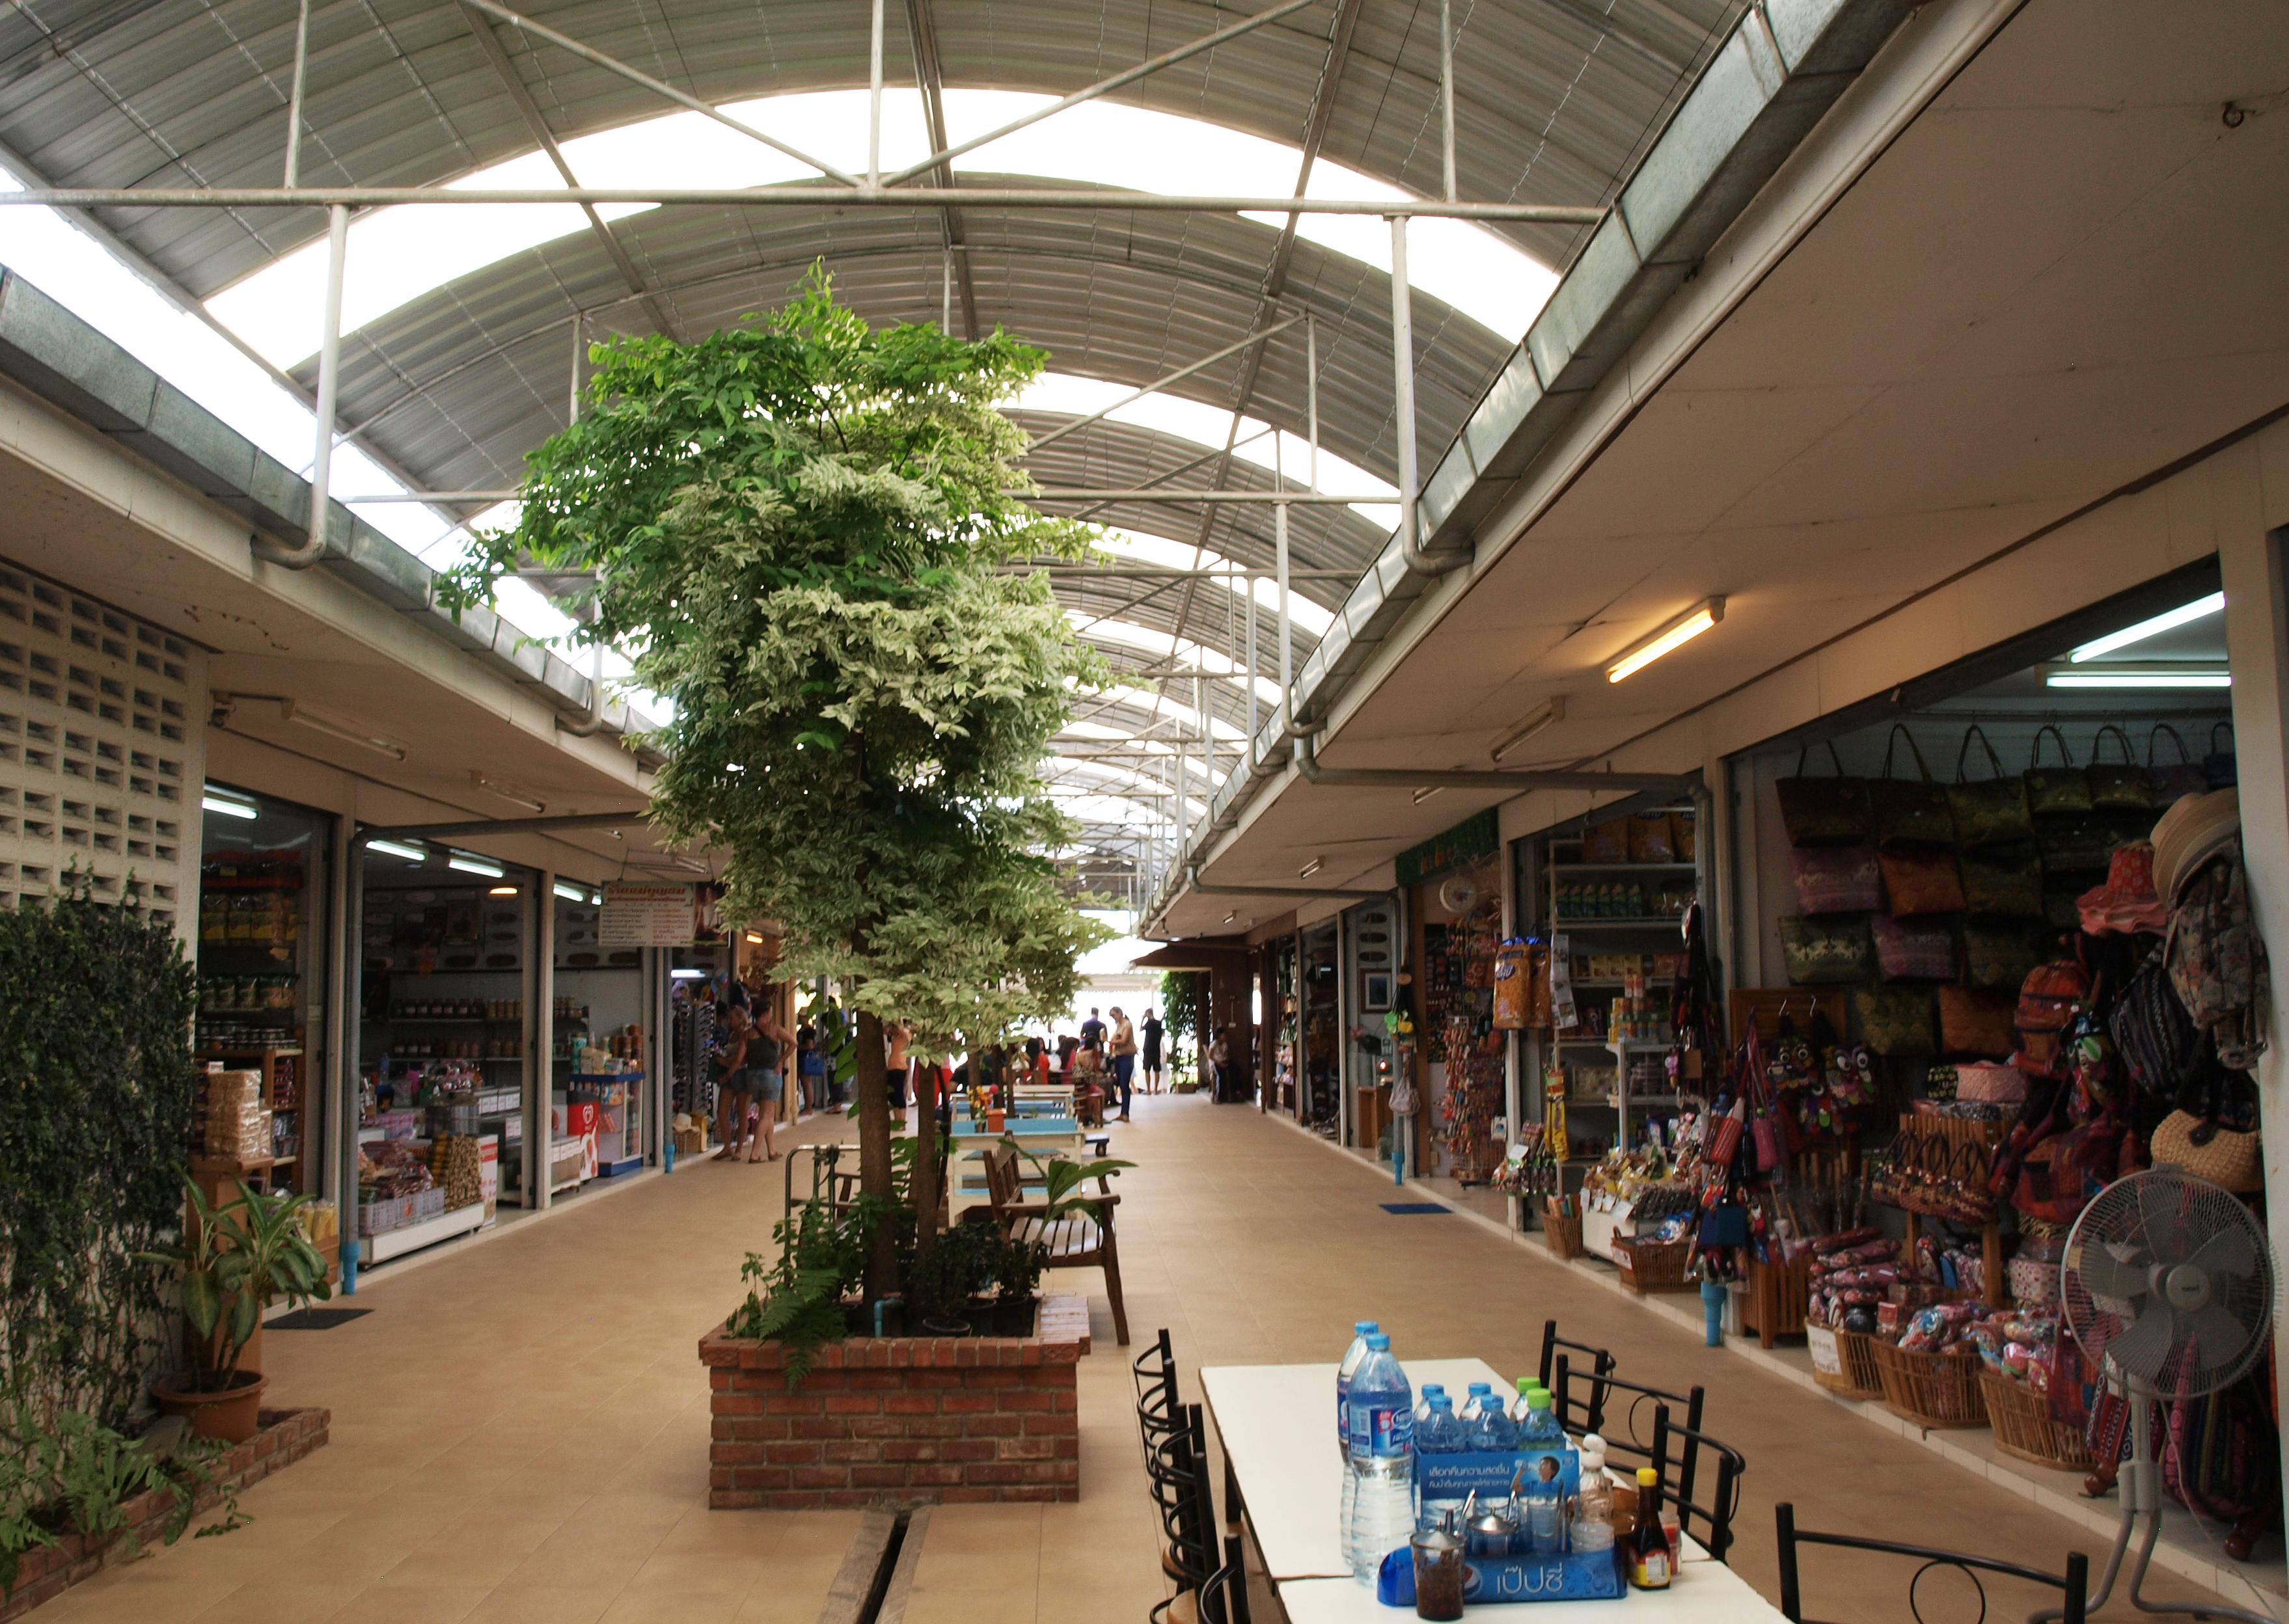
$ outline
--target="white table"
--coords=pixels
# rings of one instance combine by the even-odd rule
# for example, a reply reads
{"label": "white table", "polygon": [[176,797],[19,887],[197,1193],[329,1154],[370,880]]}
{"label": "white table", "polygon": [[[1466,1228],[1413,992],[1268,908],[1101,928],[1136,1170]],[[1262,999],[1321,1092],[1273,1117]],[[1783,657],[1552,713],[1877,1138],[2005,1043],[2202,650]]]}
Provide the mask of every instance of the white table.
{"label": "white table", "polygon": [[[1264,1567],[1292,1624],[1391,1624],[1414,1616],[1412,1608],[1386,1608],[1351,1576],[1337,1542],[1343,1467],[1332,1439],[1335,1364],[1204,1367],[1200,1374],[1207,1405],[1225,1452],[1227,1516],[1244,1516],[1261,1553]],[[1486,1624],[1779,1624],[1783,1616],[1743,1580],[1687,1538],[1676,1579],[1664,1592],[1634,1592],[1615,1600],[1469,1606],[1464,1619]],[[1440,1382],[1458,1403],[1472,1381],[1488,1381],[1499,1393],[1516,1390],[1479,1360],[1405,1359],[1400,1360],[1417,1395],[1425,1381]]]}
{"label": "white table", "polygon": [[[984,1159],[987,1150],[1010,1140],[1023,1151],[1045,1160],[1054,1156],[1078,1161],[1082,1149],[1082,1131],[1072,1118],[1009,1118],[1002,1133],[995,1134],[964,1116],[954,1119],[947,1180],[950,1222],[959,1222],[966,1210],[985,1205],[990,1198]],[[1033,1169],[1022,1158],[1017,1166],[1021,1182],[1033,1175]]]}
{"label": "white table", "polygon": [[[1335,1381],[1337,1365],[1331,1364],[1204,1367],[1200,1374],[1208,1410],[1224,1445],[1228,1514],[1245,1516],[1275,1587],[1294,1580],[1341,1577],[1351,1585],[1338,1538],[1344,1467],[1335,1443]],[[1407,1360],[1401,1365],[1417,1394],[1425,1381],[1441,1382],[1458,1403],[1472,1381],[1487,1381],[1501,1392],[1507,1387],[1495,1369],[1479,1360]]]}

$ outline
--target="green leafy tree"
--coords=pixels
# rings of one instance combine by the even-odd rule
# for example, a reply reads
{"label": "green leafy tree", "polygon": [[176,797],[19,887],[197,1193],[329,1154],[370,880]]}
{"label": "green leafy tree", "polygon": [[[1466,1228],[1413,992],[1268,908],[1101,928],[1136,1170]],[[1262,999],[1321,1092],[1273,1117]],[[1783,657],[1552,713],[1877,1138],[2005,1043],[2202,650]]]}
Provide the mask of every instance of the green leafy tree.
{"label": "green leafy tree", "polygon": [[[1057,890],[1046,853],[1070,839],[1071,825],[1047,798],[1038,765],[1098,664],[1073,635],[1043,576],[1007,567],[1034,556],[1081,554],[1088,531],[1035,513],[1016,496],[1024,434],[996,408],[1040,371],[1043,354],[1001,333],[967,343],[924,324],[874,328],[834,300],[827,278],[815,269],[784,307],[686,345],[653,335],[597,346],[585,415],[531,455],[518,526],[482,542],[444,589],[450,602],[483,601],[501,573],[524,564],[594,576],[591,635],[633,649],[635,681],[673,702],[652,813],[671,838],[706,841],[724,855],[727,917],[777,919],[786,929],[787,974],[837,979],[855,1020],[863,1188],[886,1195],[891,1177],[881,1026],[890,1017],[913,1023],[926,1048],[1056,1008],[1070,992],[1070,959],[1096,938]],[[895,1266],[886,1230],[873,1238],[868,1291],[885,1291]]]}

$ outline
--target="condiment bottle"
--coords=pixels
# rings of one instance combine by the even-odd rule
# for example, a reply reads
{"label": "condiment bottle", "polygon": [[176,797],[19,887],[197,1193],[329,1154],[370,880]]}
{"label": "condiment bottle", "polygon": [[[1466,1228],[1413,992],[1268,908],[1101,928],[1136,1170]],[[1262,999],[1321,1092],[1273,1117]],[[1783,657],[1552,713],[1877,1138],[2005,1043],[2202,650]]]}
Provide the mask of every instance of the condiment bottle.
{"label": "condiment bottle", "polygon": [[1661,1486],[1658,1472],[1649,1467],[1638,1469],[1638,1517],[1631,1533],[1628,1556],[1628,1578],[1633,1588],[1650,1590],[1668,1588],[1671,1581],[1672,1553],[1660,1515]]}

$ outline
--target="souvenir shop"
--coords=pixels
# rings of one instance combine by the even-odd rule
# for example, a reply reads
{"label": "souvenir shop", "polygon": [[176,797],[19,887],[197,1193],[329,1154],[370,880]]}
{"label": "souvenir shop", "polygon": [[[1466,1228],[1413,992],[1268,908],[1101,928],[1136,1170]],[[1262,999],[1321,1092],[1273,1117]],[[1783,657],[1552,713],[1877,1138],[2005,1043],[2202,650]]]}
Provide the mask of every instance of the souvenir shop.
{"label": "souvenir shop", "polygon": [[[1562,1080],[1567,1150],[1591,1150],[1591,1097],[1607,1090],[1613,1151],[1543,1206],[1547,1245],[1562,1255],[1604,1250],[1639,1291],[1701,1291],[1712,1321],[1804,1363],[1819,1386],[1926,1429],[1988,1435],[1980,1450],[2045,1490],[2108,1493],[2124,1459],[2147,1449],[2177,1508],[2165,1537],[2239,1561],[2278,1519],[2277,1421],[2266,1345],[2262,1190],[2254,1064],[2265,1044],[2266,950],[2253,919],[2241,854],[2229,669],[2214,564],[2188,569],[1730,759],[1726,989],[1720,1003],[1702,971],[1714,943],[1687,944],[1685,965],[1651,964],[1654,1025],[1639,1031],[1627,976],[1603,1017],[1590,1002],[1615,981],[1565,927],[1583,886],[1613,883],[1587,852],[1553,842],[1548,880],[1562,976],[1554,978],[1553,1106]],[[2178,1347],[2145,1282],[2190,1260],[2205,1284],[2197,1342]],[[2138,1444],[2126,1384],[2104,1379],[2090,1344],[2104,1343],[2154,1391],[2149,1437]],[[1583,1046],[1602,1019],[1611,1067],[1585,1087],[1562,1022],[1570,1002]],[[1655,1095],[1632,1114],[1637,1041]],[[1607,849],[1614,866],[1656,855]]]}

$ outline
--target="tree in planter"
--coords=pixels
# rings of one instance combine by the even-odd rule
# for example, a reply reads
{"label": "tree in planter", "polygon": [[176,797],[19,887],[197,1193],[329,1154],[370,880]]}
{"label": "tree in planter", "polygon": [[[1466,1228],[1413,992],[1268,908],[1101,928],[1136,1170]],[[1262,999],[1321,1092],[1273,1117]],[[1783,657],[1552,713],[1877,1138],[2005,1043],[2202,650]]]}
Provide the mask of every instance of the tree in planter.
{"label": "tree in planter", "polygon": [[[522,563],[594,575],[594,615],[585,633],[634,648],[634,680],[674,702],[652,811],[672,838],[706,840],[725,855],[726,917],[777,919],[785,927],[787,973],[840,981],[854,1017],[863,1189],[886,1198],[891,1180],[882,1021],[903,1017],[927,1038],[975,1030],[985,1000],[1029,1007],[1036,977],[1054,980],[1057,953],[1091,939],[1042,858],[1071,829],[1047,798],[1037,768],[1077,686],[1095,681],[1100,667],[1073,636],[1043,577],[1004,572],[1009,562],[1085,550],[1082,528],[1041,518],[1010,496],[1024,434],[994,408],[1041,370],[1042,354],[1001,334],[964,343],[928,326],[867,327],[814,271],[783,309],[684,345],[659,336],[619,340],[594,349],[588,411],[531,455],[517,528],[483,540],[443,591],[449,603],[483,601],[501,574]],[[888,1228],[877,1226],[865,1278],[870,1297],[892,1289],[896,1257]]]}

